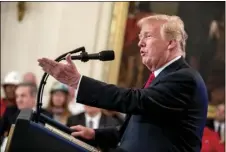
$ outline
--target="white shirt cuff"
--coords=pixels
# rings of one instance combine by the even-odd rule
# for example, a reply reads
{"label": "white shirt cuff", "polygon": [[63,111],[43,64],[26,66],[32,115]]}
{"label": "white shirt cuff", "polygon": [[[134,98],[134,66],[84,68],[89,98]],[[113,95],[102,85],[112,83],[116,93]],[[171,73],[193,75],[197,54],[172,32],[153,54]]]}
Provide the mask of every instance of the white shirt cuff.
{"label": "white shirt cuff", "polygon": [[81,75],[77,88],[75,94],[76,102],[77,100],[77,96],[80,85],[81,79],[82,79],[82,75]]}

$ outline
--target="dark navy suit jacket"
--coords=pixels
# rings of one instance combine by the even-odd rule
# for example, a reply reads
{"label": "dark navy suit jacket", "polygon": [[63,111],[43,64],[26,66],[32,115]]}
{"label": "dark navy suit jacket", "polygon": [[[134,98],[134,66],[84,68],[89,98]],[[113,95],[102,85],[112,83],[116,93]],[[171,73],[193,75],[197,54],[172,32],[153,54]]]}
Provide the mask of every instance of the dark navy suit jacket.
{"label": "dark navy suit jacket", "polygon": [[125,122],[121,127],[100,129],[95,130],[96,134],[94,142],[100,147],[105,149],[110,148],[115,149],[112,151],[137,152],[200,152],[201,146],[201,141],[206,121],[208,100],[206,87],[203,80],[199,74],[187,64],[183,58],[180,59],[167,66],[153,81],[148,88],[140,89],[127,89],[104,83],[84,76],[82,77],[78,91],[77,102],[88,105],[121,112],[127,114],[127,118]]}

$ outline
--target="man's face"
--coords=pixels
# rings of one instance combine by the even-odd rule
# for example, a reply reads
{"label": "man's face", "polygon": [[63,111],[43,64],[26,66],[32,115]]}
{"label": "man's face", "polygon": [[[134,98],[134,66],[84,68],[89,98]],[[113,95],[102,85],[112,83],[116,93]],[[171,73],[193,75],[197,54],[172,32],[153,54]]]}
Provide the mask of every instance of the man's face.
{"label": "man's face", "polygon": [[14,100],[15,100],[15,95],[16,85],[7,84],[3,86],[4,88],[5,95],[7,99]]}
{"label": "man's face", "polygon": [[140,39],[138,45],[140,48],[140,52],[143,64],[145,65],[152,71],[156,68],[155,66],[166,59],[168,53],[167,49],[169,42],[165,40],[161,37],[160,30],[160,25],[161,27],[162,23],[157,23],[149,24],[151,23],[147,23],[143,25],[142,25],[139,37]]}
{"label": "man's face", "polygon": [[33,96],[32,95],[30,91],[30,88],[26,86],[19,86],[16,90],[16,102],[18,109],[30,108],[30,109],[34,107],[35,105],[35,97]]}
{"label": "man's face", "polygon": [[219,121],[224,122],[225,120],[225,105],[223,104],[221,104],[217,106],[216,113],[216,119]]}
{"label": "man's face", "polygon": [[98,108],[89,106],[85,106],[85,112],[89,114],[90,116],[95,115],[100,112],[102,111]]}
{"label": "man's face", "polygon": [[55,91],[52,95],[52,101],[54,106],[57,107],[63,107],[63,106],[67,101],[67,96],[64,92],[60,91]]}

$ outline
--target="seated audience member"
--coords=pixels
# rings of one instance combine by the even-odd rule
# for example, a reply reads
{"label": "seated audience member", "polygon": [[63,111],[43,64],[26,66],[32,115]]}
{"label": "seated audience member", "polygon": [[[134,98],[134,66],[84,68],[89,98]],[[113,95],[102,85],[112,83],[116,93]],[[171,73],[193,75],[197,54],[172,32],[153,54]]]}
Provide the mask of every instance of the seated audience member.
{"label": "seated audience member", "polygon": [[0,102],[0,118],[4,116],[3,115],[5,111],[8,106],[16,106],[15,95],[15,90],[18,84],[19,82],[20,84],[20,77],[18,73],[13,71],[9,73],[5,76],[4,81],[2,85],[4,91],[5,97],[6,98],[2,98]]}
{"label": "seated audience member", "polygon": [[214,131],[217,132],[221,140],[221,142],[224,142],[225,134],[225,104],[223,103],[221,104],[219,104],[216,109],[215,119],[211,119],[207,120],[207,125],[206,123],[207,127],[208,127]]}
{"label": "seated audience member", "polygon": [[86,106],[85,104],[84,109],[85,107],[85,112],[77,115],[74,115],[68,118],[67,125],[69,127],[77,125],[80,125],[95,129],[102,128],[110,126],[116,126],[120,124],[117,120],[111,117],[106,115],[101,112],[101,109],[94,107]]}
{"label": "seated audience member", "polygon": [[53,118],[57,121],[65,125],[69,116],[71,115],[71,113],[68,108],[69,93],[68,88],[67,86],[61,83],[57,82],[55,83],[54,83],[51,89],[50,94],[50,99],[48,103],[47,110],[53,114]]}
{"label": "seated audience member", "polygon": [[23,82],[33,83],[33,84],[37,85],[37,79],[34,73],[30,72],[28,72],[24,74],[23,78]]}
{"label": "seated audience member", "polygon": [[[27,109],[25,108],[36,110],[36,100],[37,90],[36,86],[32,83],[19,83],[16,90],[16,108],[15,106],[11,107],[7,107],[7,108],[0,123],[0,137],[7,136],[10,129],[11,125],[15,123],[17,117],[22,109]],[[41,109],[41,112],[46,115],[50,117],[52,117],[52,115],[43,109]]]}
{"label": "seated audience member", "polygon": [[204,130],[202,140],[202,147],[201,152],[224,152],[224,144],[221,142],[219,137],[217,133],[207,127],[205,127]]}

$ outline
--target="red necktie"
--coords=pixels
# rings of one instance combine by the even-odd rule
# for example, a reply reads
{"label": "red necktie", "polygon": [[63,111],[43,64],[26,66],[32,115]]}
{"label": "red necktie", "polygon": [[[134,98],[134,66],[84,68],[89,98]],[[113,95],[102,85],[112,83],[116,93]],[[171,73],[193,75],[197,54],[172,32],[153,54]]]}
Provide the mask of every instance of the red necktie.
{"label": "red necktie", "polygon": [[155,77],[154,72],[152,72],[149,77],[148,81],[146,83],[144,88],[147,88],[151,83],[154,79]]}

